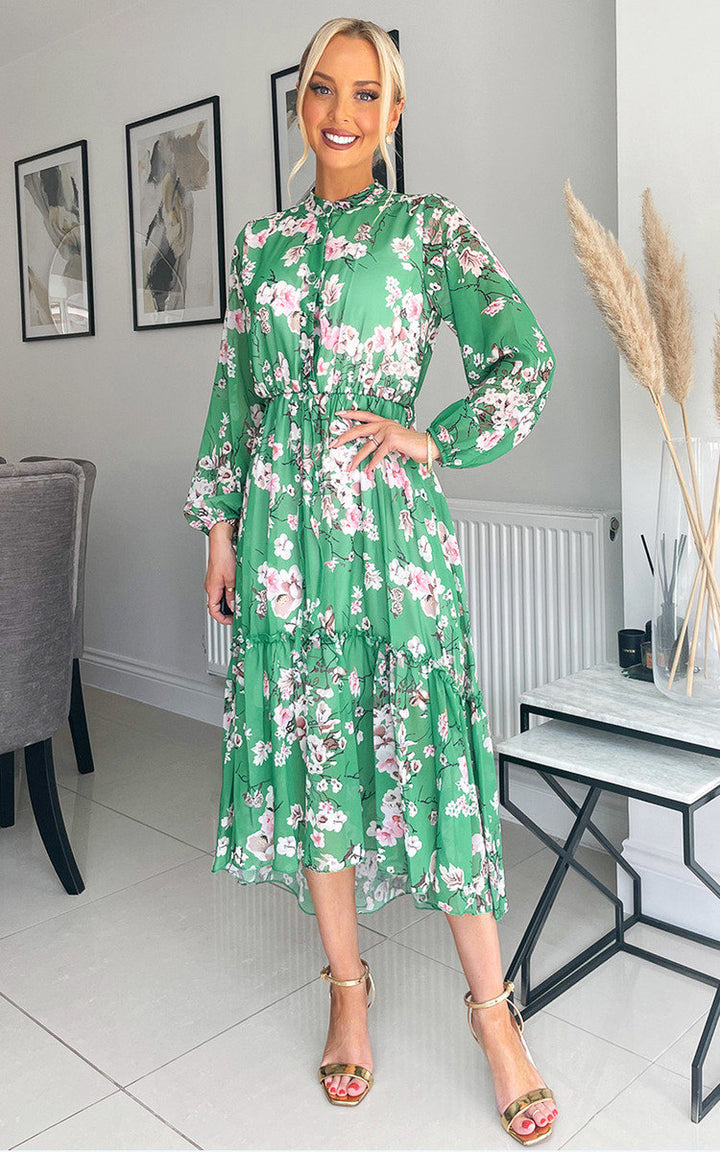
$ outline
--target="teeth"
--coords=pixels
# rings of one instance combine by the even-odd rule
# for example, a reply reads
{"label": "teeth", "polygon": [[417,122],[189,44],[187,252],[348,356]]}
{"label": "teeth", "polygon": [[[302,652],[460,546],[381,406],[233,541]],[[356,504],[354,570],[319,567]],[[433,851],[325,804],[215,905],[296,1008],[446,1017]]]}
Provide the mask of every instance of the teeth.
{"label": "teeth", "polygon": [[329,132],[323,133],[332,141],[340,144],[344,144],[349,143],[355,139],[355,136],[342,136],[333,134]]}

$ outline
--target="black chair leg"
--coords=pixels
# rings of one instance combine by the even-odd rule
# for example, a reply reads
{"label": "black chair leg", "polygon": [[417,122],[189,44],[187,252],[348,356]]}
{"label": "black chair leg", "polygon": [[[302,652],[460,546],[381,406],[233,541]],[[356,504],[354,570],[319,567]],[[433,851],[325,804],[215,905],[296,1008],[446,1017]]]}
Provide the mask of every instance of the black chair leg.
{"label": "black chair leg", "polygon": [[13,826],[15,822],[14,773],[14,751],[0,755],[0,827],[4,828]]}
{"label": "black chair leg", "polygon": [[58,797],[52,749],[52,742],[50,738],[25,747],[25,760],[29,794],[38,829],[49,857],[61,882],[69,894],[81,894],[85,886],[74,857],[67,835]]}
{"label": "black chair leg", "polygon": [[73,658],[71,701],[69,716],[69,722],[78,770],[82,774],[94,772],[94,765],[90,743],[86,717],[80,673],[79,660]]}

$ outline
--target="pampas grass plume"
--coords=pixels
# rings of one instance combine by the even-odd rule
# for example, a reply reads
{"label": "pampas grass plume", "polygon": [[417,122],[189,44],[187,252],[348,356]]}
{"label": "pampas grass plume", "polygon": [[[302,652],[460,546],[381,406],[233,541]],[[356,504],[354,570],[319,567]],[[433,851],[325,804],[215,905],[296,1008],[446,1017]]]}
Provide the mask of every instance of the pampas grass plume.
{"label": "pampas grass plume", "polygon": [[645,279],[649,303],[655,322],[662,350],[666,388],[671,397],[679,404],[684,404],[692,387],[694,368],[694,350],[691,300],[685,270],[686,259],[684,253],[681,259],[674,251],[669,232],[663,225],[654,204],[650,189],[646,188],[642,195],[642,231],[645,265]]}
{"label": "pampas grass plume", "polygon": [[614,236],[601,225],[575,196],[569,178],[565,184],[566,205],[573,232],[573,246],[582,267],[590,291],[615,341],[619,351],[636,380],[658,397],[664,390],[663,356],[657,330],[642,278],[629,264],[625,255]]}

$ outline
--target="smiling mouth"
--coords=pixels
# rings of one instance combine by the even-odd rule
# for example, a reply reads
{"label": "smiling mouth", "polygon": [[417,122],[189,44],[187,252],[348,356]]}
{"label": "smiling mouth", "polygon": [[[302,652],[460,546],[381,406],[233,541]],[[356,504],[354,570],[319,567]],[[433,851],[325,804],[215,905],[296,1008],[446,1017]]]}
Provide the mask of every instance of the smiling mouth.
{"label": "smiling mouth", "polygon": [[330,146],[336,148],[348,148],[354,144],[359,137],[351,134],[330,132],[322,129],[321,134],[325,142]]}

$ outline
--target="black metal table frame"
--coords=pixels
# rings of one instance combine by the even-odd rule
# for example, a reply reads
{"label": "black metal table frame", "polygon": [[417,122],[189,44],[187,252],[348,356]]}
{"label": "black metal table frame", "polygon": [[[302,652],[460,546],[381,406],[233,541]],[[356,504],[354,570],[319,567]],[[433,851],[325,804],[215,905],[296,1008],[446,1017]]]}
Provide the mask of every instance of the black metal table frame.
{"label": "black metal table frame", "polygon": [[[555,853],[558,857],[504,978],[512,980],[521,968],[520,988],[524,1017],[531,1016],[619,951],[624,951],[713,986],[716,990],[692,1063],[691,1082],[691,1120],[698,1123],[720,1099],[720,1082],[703,1098],[703,1065],[720,1016],[720,979],[625,941],[624,932],[636,923],[643,923],[720,950],[720,941],[642,913],[641,877],[590,819],[603,789],[682,812],[684,863],[720,899],[720,886],[695,859],[694,812],[720,794],[720,785],[693,803],[662,798],[634,789],[517,756],[499,753],[499,791],[501,804]],[[616,926],[533,988],[530,969],[531,956],[569,867],[573,867],[613,903]],[[532,767],[576,816],[565,843],[560,845],[509,798],[509,763]],[[586,829],[633,880],[633,913],[625,917],[622,900],[575,859],[575,852]],[[705,746],[521,702],[520,709],[521,732],[528,731],[530,714],[563,720],[719,757],[720,748]],[[556,777],[575,780],[588,786],[581,804],[573,799]]]}

